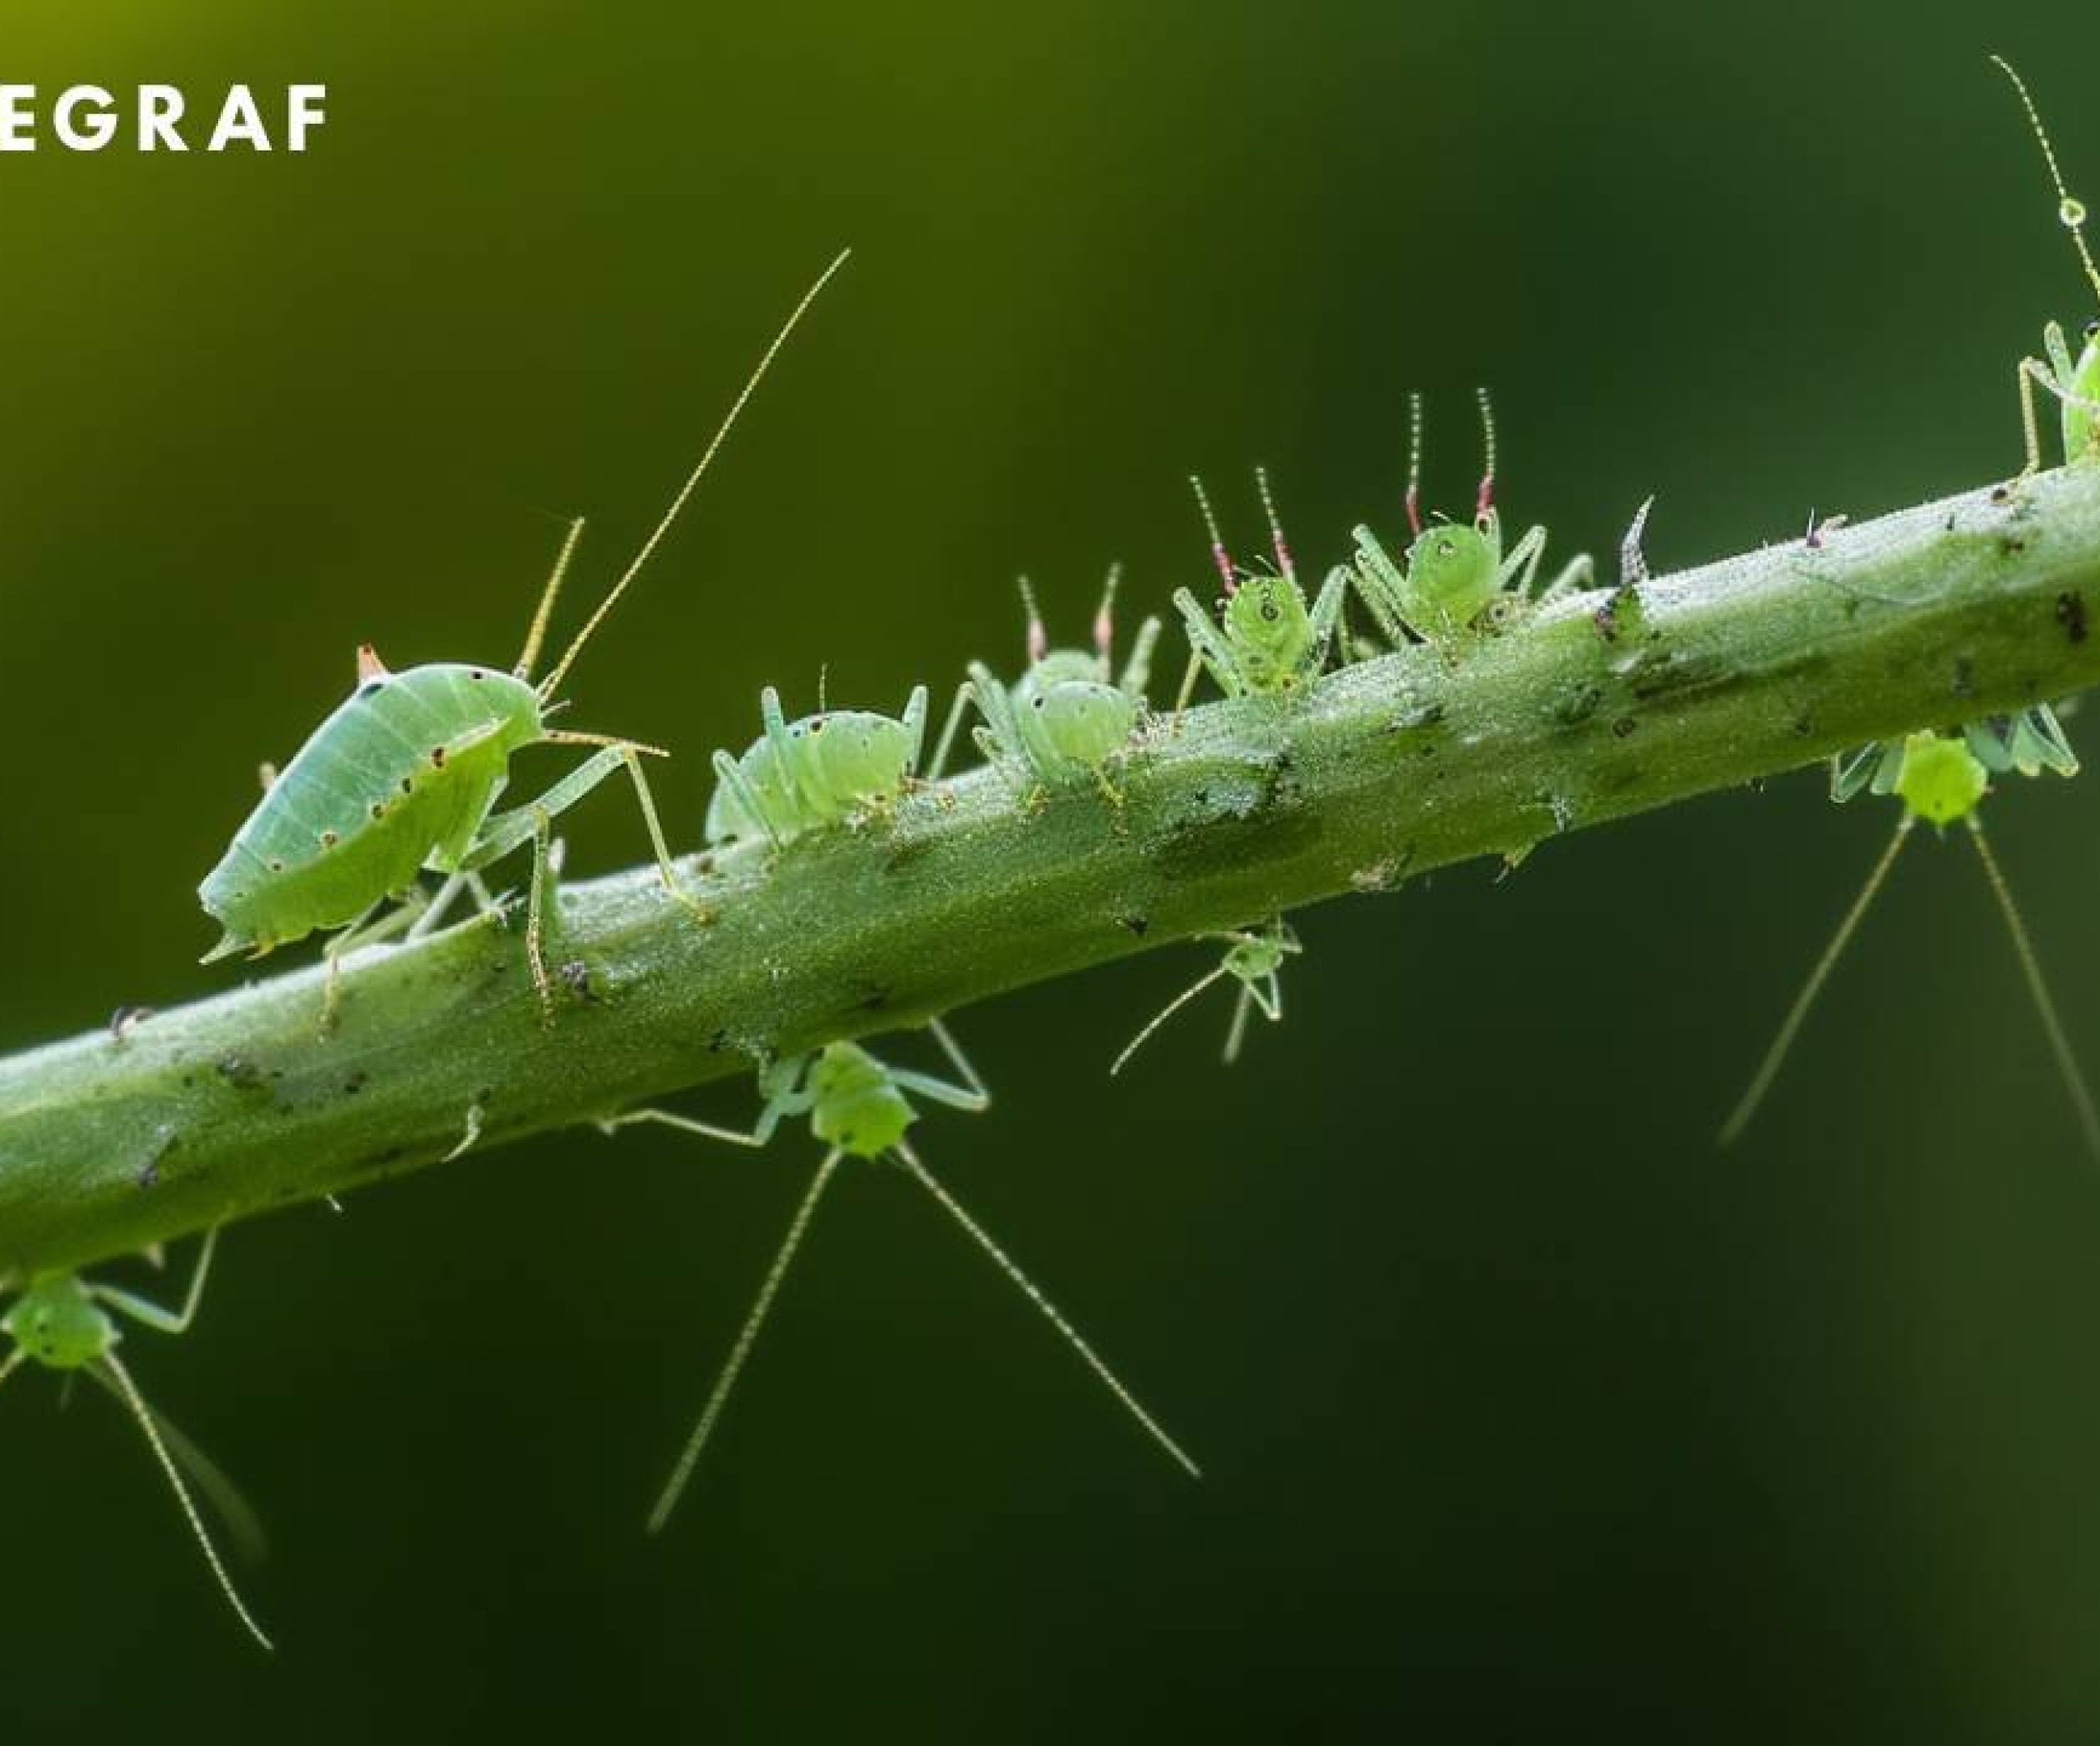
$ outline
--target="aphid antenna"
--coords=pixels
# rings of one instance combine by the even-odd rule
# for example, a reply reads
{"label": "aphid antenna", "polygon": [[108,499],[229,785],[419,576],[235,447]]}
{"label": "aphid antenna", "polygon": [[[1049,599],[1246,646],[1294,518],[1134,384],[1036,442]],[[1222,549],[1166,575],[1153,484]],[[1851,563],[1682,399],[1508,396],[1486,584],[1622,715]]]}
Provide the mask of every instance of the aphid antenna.
{"label": "aphid antenna", "polygon": [[1148,1436],[1192,1478],[1201,1479],[1201,1469],[1140,1403],[1129,1388],[1034,1282],[935,1178],[909,1145],[901,1142],[892,1148],[892,1153],[984,1253],[1034,1305]]}
{"label": "aphid antenna", "polygon": [[1200,477],[1191,474],[1190,482],[1198,503],[1210,541],[1213,564],[1221,577],[1225,597],[1229,599],[1236,592],[1237,580],[1235,568],[1223,541],[1215,514]]}
{"label": "aphid antenna", "polygon": [[1482,424],[1484,447],[1484,467],[1476,496],[1476,521],[1484,521],[1493,511],[1493,496],[1497,461],[1496,431],[1489,391],[1484,385],[1476,387],[1476,396]]}
{"label": "aphid antenna", "polygon": [[1177,1013],[1231,973],[1227,967],[1221,964],[1210,971],[1168,1003],[1135,1035],[1116,1058],[1109,1070],[1109,1076],[1117,1077],[1141,1046]]}
{"label": "aphid antenna", "polygon": [[1047,651],[1047,632],[1041,611],[1028,577],[1024,574],[1017,579],[1017,585],[1027,616],[1026,646],[1027,658],[1032,666],[1043,659]]}
{"label": "aphid antenna", "polygon": [[1418,538],[1424,529],[1420,506],[1425,416],[1423,397],[1419,391],[1410,391],[1409,396],[1409,437],[1405,508],[1411,534]]}
{"label": "aphid antenna", "polygon": [[2084,203],[2068,192],[2049,136],[2024,79],[2006,59],[1995,54],[1989,58],[2005,73],[2017,93],[2044,159],[2059,201],[2058,215],[2061,222],[2070,232],[2087,278],[2097,299],[2100,299],[2100,273],[2083,231],[2087,214]]}
{"label": "aphid antenna", "polygon": [[828,662],[820,664],[817,688],[818,714],[822,715],[828,712],[827,698]]}
{"label": "aphid antenna", "polygon": [[1258,493],[1264,511],[1277,565],[1283,578],[1295,585],[1297,579],[1292,556],[1285,538],[1275,503],[1269,479],[1265,467],[1257,466],[1255,475]]}
{"label": "aphid antenna", "polygon": [[1121,579],[1122,564],[1117,561],[1111,563],[1104,579],[1104,588],[1093,620],[1093,634],[1095,648],[1104,669],[1104,679],[1110,662],[1114,636],[1113,607]]}
{"label": "aphid antenna", "polygon": [[571,521],[530,625],[524,648],[513,671],[516,677],[528,682],[540,654],[554,606],[584,529],[585,519],[579,515]]}
{"label": "aphid antenna", "polygon": [[623,574],[564,651],[553,670],[537,688],[543,700],[553,697],[576,659],[672,527],[775,360],[813,303],[851,255],[850,248],[841,250],[806,292],[784,322],[748,377],[698,462],[661,518]]}

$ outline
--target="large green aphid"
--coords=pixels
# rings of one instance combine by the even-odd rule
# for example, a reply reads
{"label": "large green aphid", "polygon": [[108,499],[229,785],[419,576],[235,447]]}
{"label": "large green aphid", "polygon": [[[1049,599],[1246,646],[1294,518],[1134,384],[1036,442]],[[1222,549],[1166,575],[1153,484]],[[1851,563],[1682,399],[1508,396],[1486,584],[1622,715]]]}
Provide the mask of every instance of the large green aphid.
{"label": "large green aphid", "polygon": [[659,1122],[685,1132],[752,1147],[765,1147],[783,1119],[808,1116],[814,1136],[828,1148],[801,1202],[696,1426],[649,1519],[651,1533],[664,1528],[708,1441],[838,1165],[847,1157],[893,1160],[910,1173],[1036,1307],[1151,1438],[1194,1477],[1200,1472],[1053,1304],[927,1169],[909,1142],[907,1131],[918,1118],[912,1095],[974,1114],[989,1106],[990,1094],[946,1027],[935,1020],[929,1027],[961,1078],[961,1083],[888,1065],[857,1044],[834,1043],[812,1054],[788,1058],[763,1068],[757,1081],[766,1105],[751,1131],[726,1129],[657,1108],[629,1111],[602,1124],[607,1131],[637,1122]]}
{"label": "large green aphid", "polygon": [[[2040,469],[2041,457],[2033,391],[2037,385],[2059,401],[2064,458],[2067,464],[2100,455],[2100,315],[2084,324],[2082,349],[2074,361],[2062,326],[2053,319],[2044,325],[2043,336],[2047,362],[2027,356],[2017,366],[2026,458],[2022,477]],[[2036,106],[2018,73],[2002,57],[1990,57],[2013,84],[2041,151],[2058,199],[2058,216],[2071,236],[2091,288],[2100,301],[2100,274],[2083,232],[2088,212],[2083,203],[2069,193]]]}
{"label": "large green aphid", "polygon": [[[531,840],[535,854],[528,904],[528,959],[543,1005],[552,1013],[552,993],[541,941],[551,820],[622,768],[630,775],[666,891],[703,915],[676,878],[640,759],[650,748],[628,739],[549,727],[558,692],[573,662],[668,533],[772,363],[816,296],[848,257],[842,253],[809,288],[774,338],[662,519],[543,680],[531,676],[582,523],[573,524],[535,612],[521,657],[511,673],[472,664],[434,663],[390,672],[367,645],[359,651],[356,687],[277,776],[198,893],[204,907],[226,930],[206,962],[243,951],[257,957],[318,931],[344,930],[329,946],[332,1014],[336,962],[350,947],[409,928],[428,929],[479,870]],[[540,744],[595,747],[590,758],[530,802],[496,814],[515,753]],[[445,876],[446,886],[421,916],[411,906],[379,916],[427,870]]]}
{"label": "large green aphid", "polygon": [[791,722],[785,718],[776,688],[767,687],[760,697],[764,732],[739,758],[718,749],[712,760],[719,779],[706,816],[706,837],[710,845],[764,834],[778,847],[806,832],[884,804],[901,793],[915,773],[922,748],[930,697],[925,687],[914,687],[900,720],[868,711],[823,709]]}
{"label": "large green aphid", "polygon": [[1532,606],[1590,582],[1594,567],[1587,554],[1572,558],[1535,598],[1532,591],[1547,538],[1544,527],[1533,525],[1506,554],[1500,515],[1494,502],[1497,445],[1491,403],[1485,389],[1476,391],[1484,432],[1485,462],[1471,526],[1435,518],[1425,526],[1420,508],[1423,407],[1420,395],[1410,395],[1409,477],[1404,501],[1412,543],[1397,564],[1367,526],[1353,530],[1358,552],[1354,577],[1358,595],[1392,646],[1418,640],[1450,649],[1470,634],[1503,628]]}
{"label": "large green aphid", "polygon": [[972,661],[949,714],[929,775],[939,779],[966,708],[974,704],[985,722],[974,738],[990,763],[1011,776],[1032,774],[1042,785],[1058,785],[1090,775],[1113,799],[1117,797],[1106,768],[1128,747],[1140,718],[1153,651],[1162,627],[1157,616],[1148,616],[1138,629],[1127,662],[1119,676],[1112,666],[1114,602],[1121,567],[1111,566],[1093,620],[1092,651],[1048,648],[1042,618],[1027,579],[1019,583],[1027,616],[1027,670],[1010,690],[983,663]]}
{"label": "large green aphid", "polygon": [[113,1396],[135,1422],[167,1479],[217,1585],[245,1629],[265,1651],[273,1646],[241,1600],[183,1478],[185,1468],[226,1520],[237,1544],[259,1557],[263,1537],[252,1514],[216,1466],[147,1403],[115,1350],[123,1337],[113,1311],[156,1331],[180,1335],[190,1328],[205,1288],[217,1232],[206,1234],[181,1310],[176,1313],[127,1290],[86,1280],[70,1272],[44,1273],[32,1277],[0,1320],[0,1330],[13,1341],[13,1350],[0,1363],[0,1383],[29,1362],[67,1375],[83,1371]]}
{"label": "large green aphid", "polygon": [[1325,668],[1351,573],[1343,566],[1331,572],[1309,610],[1277,513],[1266,472],[1257,468],[1256,477],[1269,528],[1277,570],[1270,574],[1236,568],[1227,551],[1200,479],[1190,479],[1209,537],[1211,554],[1222,586],[1215,621],[1188,589],[1177,589],[1172,601],[1184,620],[1192,651],[1175,706],[1176,721],[1188,703],[1199,670],[1206,670],[1227,697],[1287,697],[1299,693]]}
{"label": "large green aphid", "polygon": [[1730,1144],[1742,1133],[1767,1093],[1812,1006],[1918,822],[1922,819],[1943,831],[1955,823],[1965,824],[2008,929],[2034,1003],[2089,1149],[2100,1158],[2100,1116],[2072,1053],[2016,905],[1985,833],[1979,810],[1994,773],[2037,775],[2046,768],[2069,777],[2079,766],[2052,710],[2039,704],[2016,716],[1993,717],[1950,733],[1919,732],[1904,739],[1873,743],[1832,763],[1832,798],[1841,804],[1863,791],[1894,795],[1904,808],[1891,839],[1793,1003],[1743,1097],[1721,1131],[1720,1143]]}
{"label": "large green aphid", "polygon": [[1222,1054],[1225,1064],[1235,1064],[1241,1049],[1250,1015],[1257,1008],[1272,1024],[1281,1020],[1283,1008],[1279,973],[1287,958],[1302,953],[1303,946],[1284,918],[1277,915],[1260,928],[1196,935],[1195,939],[1223,943],[1226,948],[1219,964],[1175,998],[1137,1033],[1111,1064],[1110,1075],[1116,1076],[1145,1041],[1175,1014],[1210,988],[1229,978],[1241,984]]}

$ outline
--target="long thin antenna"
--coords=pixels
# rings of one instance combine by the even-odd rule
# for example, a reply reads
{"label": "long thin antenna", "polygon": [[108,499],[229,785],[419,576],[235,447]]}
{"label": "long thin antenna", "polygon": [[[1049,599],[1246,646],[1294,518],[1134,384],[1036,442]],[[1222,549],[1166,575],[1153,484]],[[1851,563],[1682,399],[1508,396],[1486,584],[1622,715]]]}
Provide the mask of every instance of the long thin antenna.
{"label": "long thin antenna", "polygon": [[1484,386],[1476,386],[1476,396],[1482,422],[1484,445],[1484,468],[1476,495],[1476,519],[1487,517],[1493,507],[1493,493],[1497,468],[1496,434],[1489,391]]}
{"label": "long thin antenna", "polygon": [[798,1207],[782,1243],[745,1320],[697,1423],[648,1519],[648,1532],[661,1533],[687,1483],[770,1310],[779,1288],[803,1238],[821,1197],[844,1155],[835,1148],[827,1154]]}
{"label": "long thin antenna", "polygon": [[803,296],[752,370],[696,467],[628,568],[564,651],[554,668],[538,688],[543,700],[553,697],[579,654],[655,551],[680,514],[747,403],[808,308],[850,256],[850,248],[840,252]]}
{"label": "long thin antenna", "polygon": [[2062,223],[2070,231],[2087,279],[2097,298],[2100,298],[2100,267],[2097,267],[2082,229],[2087,216],[2086,206],[2067,191],[2050,139],[2024,80],[2006,59],[1994,54],[1989,58],[2004,72],[2016,90],[2043,156],[2059,202],[2058,215]]}
{"label": "long thin antenna", "polygon": [[1218,523],[1200,477],[1190,475],[1190,482],[1196,498],[1210,540],[1213,563],[1221,577],[1225,596],[1229,599],[1236,590],[1237,581],[1229,554],[1223,542]]}
{"label": "long thin antenna", "polygon": [[579,516],[570,521],[569,527],[530,625],[524,648],[514,669],[514,676],[522,681],[530,681],[531,671],[541,651],[553,608],[585,526],[584,518]]}
{"label": "long thin antenna", "polygon": [[1731,1145],[1744,1131],[1771,1085],[1802,1024],[1829,975],[1894,863],[1915,822],[1912,814],[1905,813],[1824,952],[1821,956],[1787,1016],[1746,1093],[1720,1133],[1719,1144]]}
{"label": "long thin antenna", "polygon": [[1024,574],[1017,579],[1027,617],[1026,645],[1027,657],[1031,666],[1041,661],[1047,651],[1047,630],[1029,579]]}
{"label": "long thin antenna", "polygon": [[1109,1070],[1111,1077],[1116,1076],[1140,1047],[1175,1014],[1211,987],[1231,973],[1227,966],[1221,963],[1172,999],[1141,1029],[1116,1058]]}
{"label": "long thin antenna", "polygon": [[1042,1313],[1148,1434],[1193,1478],[1201,1478],[1200,1468],[1145,1410],[1107,1365],[1034,1284],[946,1190],[907,1145],[899,1143],[892,1151],[935,1200]]}
{"label": "long thin antenna", "polygon": [[1110,678],[1114,631],[1114,605],[1120,584],[1123,567],[1119,560],[1110,564],[1104,581],[1104,585],[1093,623],[1093,638],[1101,668],[1101,678],[1105,684]]}
{"label": "long thin antenna", "polygon": [[2100,1113],[2097,1113],[2091,1093],[2073,1055],[2029,937],[2007,883],[1989,844],[1980,819],[1973,812],[1968,818],[1971,837],[2008,927],[2037,1011],[2080,1122],[2090,1152],[2100,1159]]}
{"label": "long thin antenna", "polygon": [[1287,580],[1296,583],[1295,570],[1274,501],[1266,467],[1256,467],[1256,476],[1258,493],[1267,518],[1273,549],[1281,574]]}
{"label": "long thin antenna", "polygon": [[104,1351],[99,1361],[109,1372],[123,1401],[133,1415],[174,1491],[192,1533],[224,1596],[249,1634],[267,1652],[274,1652],[274,1646],[247,1610],[232,1583],[155,1422],[155,1417],[124,1366],[113,1352]]}
{"label": "long thin antenna", "polygon": [[1409,394],[1409,441],[1405,509],[1412,535],[1419,536],[1422,531],[1420,497],[1423,451],[1425,416],[1423,397],[1418,390]]}

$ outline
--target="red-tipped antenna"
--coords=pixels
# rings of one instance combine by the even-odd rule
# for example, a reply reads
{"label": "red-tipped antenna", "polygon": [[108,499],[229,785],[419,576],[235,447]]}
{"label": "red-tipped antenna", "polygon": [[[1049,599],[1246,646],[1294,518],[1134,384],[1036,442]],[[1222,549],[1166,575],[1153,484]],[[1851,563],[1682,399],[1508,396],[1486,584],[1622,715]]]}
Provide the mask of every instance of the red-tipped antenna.
{"label": "red-tipped antenna", "polygon": [[1028,578],[1024,575],[1018,579],[1018,587],[1027,615],[1026,645],[1027,657],[1031,666],[1042,660],[1047,651],[1047,635],[1042,619]]}
{"label": "red-tipped antenna", "polygon": [[1228,553],[1222,541],[1218,525],[1200,477],[1191,475],[1190,482],[1198,502],[1210,540],[1213,563],[1221,577],[1225,596],[1229,599],[1236,593],[1237,585],[1235,569]]}
{"label": "red-tipped antenna", "polygon": [[1257,488],[1267,521],[1273,549],[1280,571],[1285,579],[1295,584],[1296,579],[1293,564],[1281,525],[1266,469],[1257,467],[1256,472]]}
{"label": "red-tipped antenna", "polygon": [[1496,436],[1489,391],[1483,386],[1476,388],[1476,394],[1483,426],[1485,457],[1483,472],[1476,496],[1476,519],[1483,521],[1493,510],[1493,493],[1496,467]]}
{"label": "red-tipped antenna", "polygon": [[1093,620],[1093,632],[1094,645],[1105,676],[1110,661],[1114,636],[1113,607],[1122,572],[1121,562],[1111,563],[1104,581],[1104,587]]}
{"label": "red-tipped antenna", "polygon": [[1405,508],[1411,534],[1419,537],[1424,528],[1419,504],[1424,431],[1424,404],[1420,391],[1410,391],[1409,397],[1409,452]]}

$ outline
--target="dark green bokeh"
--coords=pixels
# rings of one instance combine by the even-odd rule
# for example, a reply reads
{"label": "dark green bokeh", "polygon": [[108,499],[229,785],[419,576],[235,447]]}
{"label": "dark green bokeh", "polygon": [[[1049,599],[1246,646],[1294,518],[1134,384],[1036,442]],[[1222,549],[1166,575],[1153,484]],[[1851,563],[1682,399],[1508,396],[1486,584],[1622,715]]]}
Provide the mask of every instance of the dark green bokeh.
{"label": "dark green bokeh", "polygon": [[[812,1161],[799,1138],[762,1156],[579,1133],[235,1232],[197,1334],[131,1345],[136,1373],[247,1484],[278,1539],[252,1594],[284,1651],[262,1663],[221,1611],[140,1449],[99,1397],[61,1417],[33,1375],[0,1401],[8,1610],[0,1712],[15,1737],[457,1740],[557,1728],[636,1738],[1504,1738],[1608,1718],[1628,1733],[2067,1740],[2100,1733],[2099,1194],[1967,849],[1914,850],[1747,1146],[1723,1157],[1710,1136],[1890,820],[1828,808],[1809,775],[1547,847],[1506,881],[1481,866],[1304,916],[1288,1022],[1221,1073],[1221,997],[1109,1083],[1114,1049],[1205,959],[1174,952],[996,1003],[963,1026],[1001,1100],[987,1117],[930,1119],[923,1149],[1211,1467],[1191,1487],[1134,1437],[1029,1311],[898,1177],[864,1171],[837,1193],[684,1513],[660,1543],[639,1526]],[[1606,556],[1644,495],[1659,565],[1796,535],[1811,505],[1860,514],[2010,472],[2018,456],[2011,364],[2046,317],[2087,310],[2031,146],[1983,54],[2004,51],[2033,79],[2075,182],[2100,188],[2087,8],[1957,8],[1664,6],[865,8],[89,6],[17,3],[0,37],[0,79],[328,82],[332,119],[308,158],[0,157],[8,407],[0,431],[0,920],[8,1047],[226,986],[191,891],[250,800],[253,777],[341,694],[360,639],[395,660],[510,656],[565,514],[589,513],[589,581],[624,561],[792,297],[842,241],[861,252],[769,385],[665,559],[578,673],[579,719],[676,746],[660,787],[681,841],[696,837],[710,747],[747,738],[761,682],[882,705],[1020,646],[1011,576],[1026,567],[1070,634],[1113,556],[1143,605],[1206,574],[1183,474],[1208,472],[1242,547],[1256,543],[1248,467],[1272,467],[1302,559],[1332,562],[1356,518],[1396,519],[1406,389],[1429,392],[1432,498],[1471,488],[1471,384],[1498,389],[1506,512]],[[2099,1064],[2089,794],[2024,785],[1990,814],[2078,1043]],[[639,857],[632,809],[605,798],[569,823],[576,865]]]}

